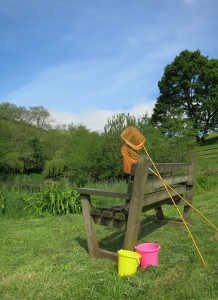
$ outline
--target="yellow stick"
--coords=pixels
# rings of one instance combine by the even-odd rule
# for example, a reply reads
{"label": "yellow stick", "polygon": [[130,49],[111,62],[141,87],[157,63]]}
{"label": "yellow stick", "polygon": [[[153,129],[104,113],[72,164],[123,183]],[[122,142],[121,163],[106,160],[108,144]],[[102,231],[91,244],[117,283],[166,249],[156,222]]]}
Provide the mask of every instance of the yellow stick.
{"label": "yellow stick", "polygon": [[[202,256],[198,248],[196,243],[195,242],[193,237],[187,225],[178,208],[169,191],[167,188],[167,187],[163,180],[162,181],[162,182],[171,199],[179,214],[189,234],[199,255],[205,267],[206,267],[206,265]],[[149,155],[144,145],[143,146],[143,147],[147,156],[149,157],[157,173],[162,180],[162,177],[161,177],[159,172],[156,167]]]}
{"label": "yellow stick", "polygon": [[177,195],[184,201],[192,208],[207,221],[217,232],[218,230],[218,229],[202,214],[194,207],[185,199],[179,194],[168,184],[156,173],[153,170],[149,169],[163,182]]}

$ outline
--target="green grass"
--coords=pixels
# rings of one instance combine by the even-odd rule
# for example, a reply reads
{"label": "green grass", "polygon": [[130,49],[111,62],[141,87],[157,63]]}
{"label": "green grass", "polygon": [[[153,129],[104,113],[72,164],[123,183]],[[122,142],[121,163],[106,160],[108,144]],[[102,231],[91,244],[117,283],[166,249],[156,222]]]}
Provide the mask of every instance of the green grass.
{"label": "green grass", "polygon": [[26,185],[30,185],[32,184],[37,185],[41,185],[45,180],[44,176],[41,174],[37,174],[33,173],[28,175],[24,174],[14,175],[11,174],[3,175],[1,173],[0,178],[0,187],[4,185],[10,188],[16,186],[18,190],[19,189]]}
{"label": "green grass", "polygon": [[[143,222],[142,229],[137,243],[150,242],[158,243],[161,247],[159,254],[159,267],[150,267],[144,271],[139,268],[134,276],[118,277],[117,266],[110,261],[103,259],[97,260],[88,258],[87,245],[82,215],[48,216],[39,218],[27,217],[17,220],[0,217],[0,299],[23,299],[142,299],[218,299],[216,292],[218,271],[217,256],[217,232],[193,210],[190,229],[208,267],[204,267],[198,254],[184,226],[177,227],[171,224],[156,223],[153,210],[143,215]],[[217,189],[194,197],[194,206],[217,226]],[[110,250],[116,251],[122,248],[124,236],[124,232],[97,225],[97,231],[100,247]],[[172,219],[179,219],[175,208],[170,206],[164,206],[163,210],[167,220]]]}

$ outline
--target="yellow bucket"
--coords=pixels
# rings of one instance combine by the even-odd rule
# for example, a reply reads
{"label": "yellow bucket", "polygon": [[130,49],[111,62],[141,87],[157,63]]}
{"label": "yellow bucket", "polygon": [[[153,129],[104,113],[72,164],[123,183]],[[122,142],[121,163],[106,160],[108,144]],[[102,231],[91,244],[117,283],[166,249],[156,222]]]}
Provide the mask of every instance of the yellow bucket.
{"label": "yellow bucket", "polygon": [[136,273],[138,265],[140,264],[140,260],[138,259],[142,256],[139,253],[126,250],[119,250],[118,253],[118,275],[122,276],[127,275],[132,275],[135,273]]}

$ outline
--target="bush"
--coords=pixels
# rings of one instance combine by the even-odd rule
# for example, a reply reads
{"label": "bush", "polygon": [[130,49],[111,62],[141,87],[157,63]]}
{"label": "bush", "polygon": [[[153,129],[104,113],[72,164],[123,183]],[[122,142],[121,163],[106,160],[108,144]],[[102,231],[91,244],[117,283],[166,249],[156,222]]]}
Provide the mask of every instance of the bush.
{"label": "bush", "polygon": [[45,177],[51,178],[55,178],[55,179],[59,178],[64,175],[64,172],[66,168],[65,161],[62,159],[54,159],[50,161],[48,161],[46,162],[45,167],[43,172]]}
{"label": "bush", "polygon": [[81,213],[81,204],[79,195],[76,190],[69,186],[62,184],[59,185],[53,185],[47,188],[42,191],[33,193],[26,191],[18,191],[14,188],[10,188],[10,189],[5,186],[2,187],[0,191],[0,215],[15,218],[19,218],[28,215],[34,215],[39,216],[46,212],[56,215],[63,215],[71,213]]}
{"label": "bush", "polygon": [[71,213],[79,213],[81,210],[81,204],[80,200],[79,195],[76,190],[66,186],[62,185],[52,185],[42,192],[30,194],[28,197],[23,197],[24,206],[24,210],[28,211],[29,214],[40,215],[44,212],[48,212],[57,215],[63,215]]}

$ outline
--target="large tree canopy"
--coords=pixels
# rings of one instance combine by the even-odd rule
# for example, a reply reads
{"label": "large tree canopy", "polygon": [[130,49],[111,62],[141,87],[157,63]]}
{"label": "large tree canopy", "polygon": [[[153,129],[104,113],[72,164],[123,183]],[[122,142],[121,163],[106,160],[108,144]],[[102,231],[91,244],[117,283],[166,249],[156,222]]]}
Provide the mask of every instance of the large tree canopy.
{"label": "large tree canopy", "polygon": [[167,123],[169,127],[169,118],[175,121],[178,118],[183,120],[184,127],[191,123],[195,131],[197,140],[204,140],[208,133],[217,129],[218,117],[218,59],[208,59],[208,57],[203,56],[199,50],[192,52],[185,50],[176,57],[172,63],[167,65],[164,70],[164,75],[158,83],[160,94],[155,105],[152,117],[152,123],[158,127],[163,126],[166,128]]}

